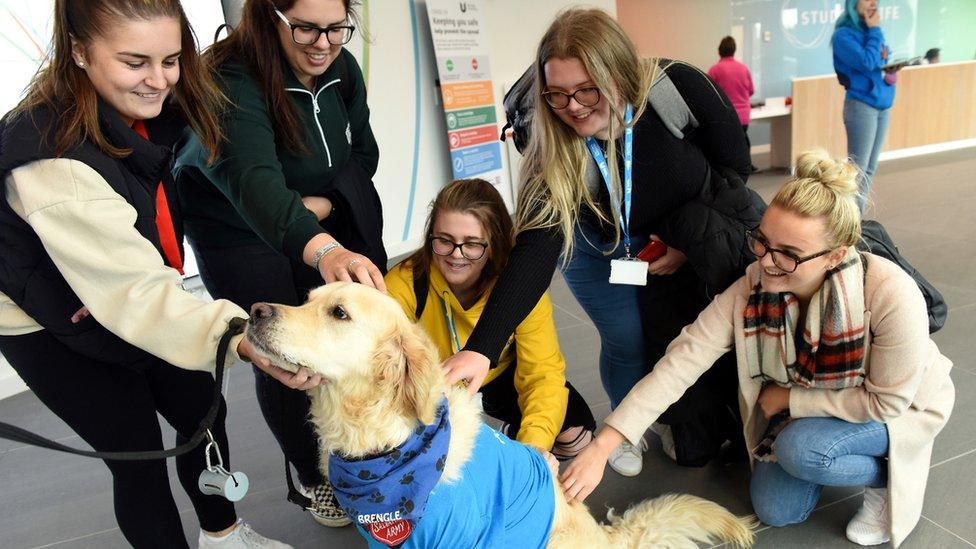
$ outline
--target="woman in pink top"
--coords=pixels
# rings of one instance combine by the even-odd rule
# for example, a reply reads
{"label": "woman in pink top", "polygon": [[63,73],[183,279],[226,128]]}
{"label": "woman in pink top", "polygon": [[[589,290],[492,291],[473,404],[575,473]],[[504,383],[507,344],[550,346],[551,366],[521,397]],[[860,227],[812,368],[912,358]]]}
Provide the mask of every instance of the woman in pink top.
{"label": "woman in pink top", "polygon": [[[729,98],[738,115],[748,142],[749,141],[747,132],[750,121],[750,97],[755,91],[749,69],[746,65],[738,61],[733,57],[736,50],[735,40],[730,36],[726,36],[721,41],[718,50],[721,59],[709,69],[708,76],[714,80]],[[753,172],[757,171],[756,167],[752,166]]]}

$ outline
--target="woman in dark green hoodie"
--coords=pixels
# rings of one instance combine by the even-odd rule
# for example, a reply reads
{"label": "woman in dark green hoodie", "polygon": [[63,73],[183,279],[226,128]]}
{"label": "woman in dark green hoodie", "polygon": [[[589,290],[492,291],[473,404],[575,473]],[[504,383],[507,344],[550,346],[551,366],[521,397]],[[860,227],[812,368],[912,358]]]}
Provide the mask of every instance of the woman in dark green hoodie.
{"label": "woman in dark green hoodie", "polygon": [[[351,0],[246,0],[239,26],[207,52],[220,85],[233,104],[221,121],[227,139],[216,162],[208,165],[206,152],[194,134],[177,146],[176,177],[188,238],[192,244],[205,286],[214,298],[229,299],[245,309],[264,301],[298,305],[311,288],[335,280],[353,280],[385,290],[383,279],[387,259],[382,242],[381,203],[371,181],[378,162],[378,148],[369,124],[364,77],[353,56],[343,48],[354,32]],[[348,524],[318,466],[318,441],[307,421],[309,402],[304,392],[287,389],[262,371],[255,370],[257,395],[263,413],[287,460],[294,465],[305,493],[313,499],[309,509],[317,521],[330,527]]]}

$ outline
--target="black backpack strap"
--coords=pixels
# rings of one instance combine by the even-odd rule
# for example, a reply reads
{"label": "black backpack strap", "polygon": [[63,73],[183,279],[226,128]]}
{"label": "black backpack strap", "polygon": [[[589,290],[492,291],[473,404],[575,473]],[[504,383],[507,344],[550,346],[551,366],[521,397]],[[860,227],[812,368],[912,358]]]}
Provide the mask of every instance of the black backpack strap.
{"label": "black backpack strap", "polygon": [[415,269],[413,272],[413,287],[416,301],[415,316],[415,321],[419,321],[424,311],[429,288],[429,273],[418,273]]}
{"label": "black backpack strap", "polygon": [[233,31],[233,27],[227,23],[223,23],[218,26],[214,34],[214,44],[220,40],[220,35],[222,31],[226,30],[228,35]]}

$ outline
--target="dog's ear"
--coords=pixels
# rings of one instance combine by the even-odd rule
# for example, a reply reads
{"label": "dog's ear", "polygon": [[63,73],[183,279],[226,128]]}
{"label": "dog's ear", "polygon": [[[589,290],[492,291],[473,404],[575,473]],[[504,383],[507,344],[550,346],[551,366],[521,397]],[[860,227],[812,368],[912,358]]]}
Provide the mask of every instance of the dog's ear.
{"label": "dog's ear", "polygon": [[409,411],[415,412],[418,419],[425,424],[431,424],[434,420],[437,406],[443,394],[443,375],[440,369],[439,358],[435,348],[420,325],[406,321],[402,323],[399,342],[405,362],[405,368],[402,389],[402,401]]}
{"label": "dog's ear", "polygon": [[443,375],[440,370],[438,353],[421,326],[412,323],[405,317],[397,323],[395,331],[382,340],[374,358],[376,367],[374,380],[378,389],[391,391],[395,406],[399,407],[405,415],[415,417],[425,424],[433,423],[437,405],[443,393]]}

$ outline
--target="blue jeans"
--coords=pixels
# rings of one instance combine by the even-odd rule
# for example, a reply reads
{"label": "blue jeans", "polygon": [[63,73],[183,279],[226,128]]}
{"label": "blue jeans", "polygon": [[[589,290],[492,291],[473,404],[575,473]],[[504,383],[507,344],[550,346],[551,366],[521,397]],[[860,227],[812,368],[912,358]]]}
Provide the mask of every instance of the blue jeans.
{"label": "blue jeans", "polygon": [[[622,243],[608,256],[602,252],[613,249],[612,243],[604,244],[601,236],[596,229],[582,222],[577,225],[571,259],[561,272],[574,296],[597,328],[601,339],[600,362],[600,376],[605,390],[610,398],[611,409],[615,408],[623,399],[634,385],[650,371],[651,365],[646,357],[642,328],[637,286],[614,284],[609,284],[610,260],[625,256]],[[648,237],[632,238],[630,254],[634,255],[647,244]]]}
{"label": "blue jeans", "polygon": [[750,486],[751,499],[757,516],[763,523],[772,526],[783,526],[802,522],[807,519],[819,500],[823,486],[851,486],[884,487],[887,482],[887,456],[889,439],[886,425],[876,422],[852,423],[836,418],[801,418],[792,421],[778,436],[773,445],[776,462],[756,462]]}
{"label": "blue jeans", "polygon": [[847,152],[862,172],[859,178],[859,195],[857,199],[862,215],[865,208],[866,201],[871,188],[873,177],[876,170],[880,153],[886,136],[890,109],[878,110],[856,99],[845,99],[843,110],[843,116],[847,137]]}

